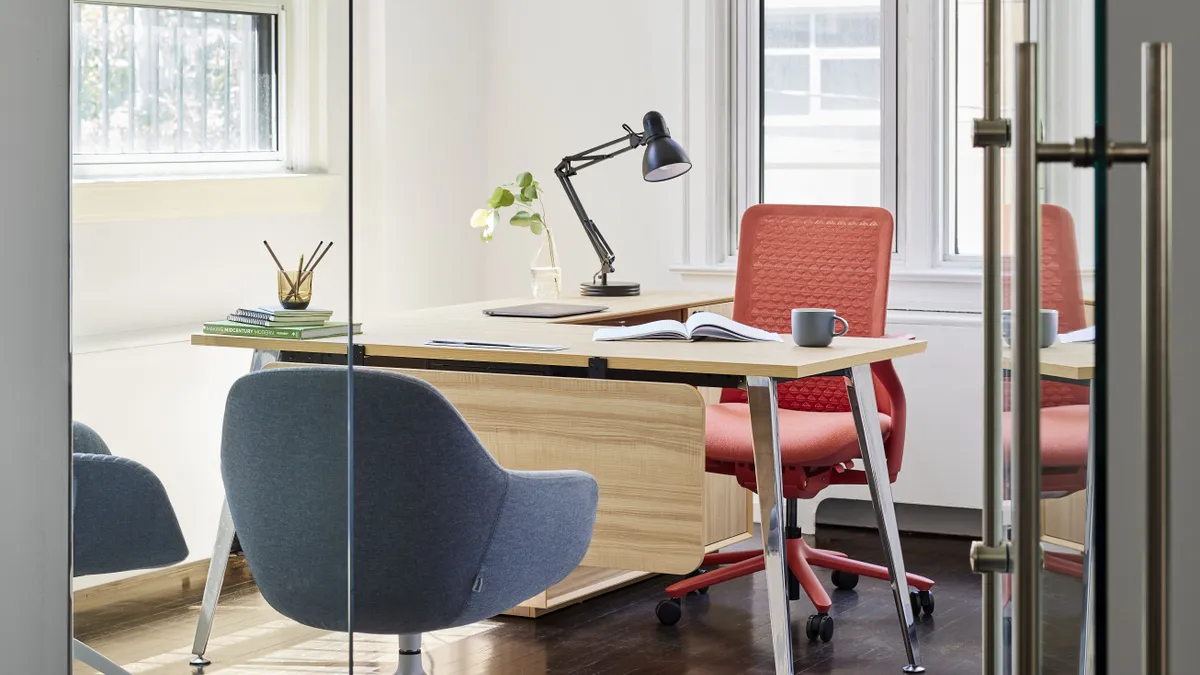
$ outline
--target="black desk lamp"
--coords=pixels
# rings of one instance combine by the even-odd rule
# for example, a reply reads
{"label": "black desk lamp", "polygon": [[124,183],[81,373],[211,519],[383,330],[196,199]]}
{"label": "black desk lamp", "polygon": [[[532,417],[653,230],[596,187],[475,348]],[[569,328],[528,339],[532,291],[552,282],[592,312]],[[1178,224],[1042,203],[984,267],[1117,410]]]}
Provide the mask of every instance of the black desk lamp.
{"label": "black desk lamp", "polygon": [[[615,254],[585,210],[570,180],[580,170],[642,146],[646,147],[643,162],[643,176],[647,182],[664,182],[688,173],[692,165],[685,150],[672,138],[661,113],[651,111],[643,119],[644,132],[638,133],[627,125],[622,125],[626,132],[624,136],[578,154],[564,158],[555,171],[600,260],[600,270],[594,275],[592,283],[581,283],[581,294],[585,296],[635,296],[640,294],[640,284],[633,282],[609,282],[608,275],[614,271]],[[628,145],[612,152],[600,152],[622,143]]]}

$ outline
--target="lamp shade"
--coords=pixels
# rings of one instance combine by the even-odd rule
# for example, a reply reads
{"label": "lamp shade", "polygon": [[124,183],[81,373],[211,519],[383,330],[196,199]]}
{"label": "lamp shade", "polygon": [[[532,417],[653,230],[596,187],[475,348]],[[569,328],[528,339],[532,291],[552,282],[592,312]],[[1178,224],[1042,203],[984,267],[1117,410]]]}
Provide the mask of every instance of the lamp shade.
{"label": "lamp shade", "polygon": [[643,160],[643,175],[647,182],[660,182],[674,179],[687,173],[692,167],[690,159],[681,145],[672,138],[662,115],[654,110],[645,115],[643,122],[645,131],[645,141],[646,148]]}

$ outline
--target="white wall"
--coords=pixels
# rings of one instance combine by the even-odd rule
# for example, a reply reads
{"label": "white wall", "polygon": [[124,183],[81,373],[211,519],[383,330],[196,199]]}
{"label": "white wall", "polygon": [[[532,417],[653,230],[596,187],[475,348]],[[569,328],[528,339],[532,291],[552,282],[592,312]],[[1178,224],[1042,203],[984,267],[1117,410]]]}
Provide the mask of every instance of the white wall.
{"label": "white wall", "polygon": [[[552,171],[562,158],[624,135],[623,122],[640,131],[642,116],[651,109],[661,111],[675,136],[684,132],[684,0],[577,2],[554,0],[492,0],[492,26],[487,79],[487,180],[496,185],[511,181],[519,171],[532,171],[547,191],[546,208],[557,239],[566,290],[573,290],[598,270],[598,261]],[[617,254],[615,279],[636,280],[653,289],[681,285],[665,268],[681,245],[672,236],[684,214],[684,182],[648,184],[641,177],[641,152],[632,152],[585,170],[572,180],[585,206]],[[487,248],[486,285],[490,298],[528,294],[529,262],[539,243],[527,231],[503,225]],[[485,191],[475,201],[481,207],[489,194]],[[461,209],[464,221],[472,209]]]}
{"label": "white wall", "polygon": [[[677,139],[699,138],[705,131],[686,127],[685,0],[611,0],[601,3],[568,3],[552,0],[492,0],[495,28],[489,66],[488,179],[497,184],[508,181],[519,171],[531,170],[548,189],[546,205],[557,236],[567,294],[596,271],[596,258],[551,170],[561,158],[619,136],[623,121],[640,130],[641,115],[653,108],[663,113]],[[892,318],[888,328],[892,333],[912,333],[931,342],[927,354],[897,362],[910,405],[904,470],[894,488],[899,502],[970,508],[981,507],[982,339],[978,317],[906,312]],[[732,276],[683,275],[670,272],[669,266],[682,261],[681,231],[688,204],[685,182],[701,174],[663,184],[646,184],[640,176],[640,155],[635,152],[586,170],[573,180],[587,209],[617,253],[617,278],[640,281],[648,288],[732,289]],[[486,250],[486,291],[490,298],[528,294],[528,263],[538,244],[525,231],[503,226]],[[870,498],[864,486],[826,490],[823,497]],[[801,505],[802,525],[812,528],[817,499]],[[511,84],[524,71],[537,76],[518,87]],[[508,37],[518,32],[538,39],[522,40]],[[702,190],[704,184],[694,181],[689,189]],[[693,161],[704,160],[694,151]]]}
{"label": "white wall", "polygon": [[456,0],[420,3],[420,11],[413,11],[412,4],[381,0],[367,0],[357,4],[355,68],[356,122],[355,130],[356,192],[356,297],[369,315],[384,316],[404,309],[478,299],[483,283],[484,252],[477,233],[466,226],[475,203],[485,200],[488,119],[487,79],[487,5],[486,0]]}

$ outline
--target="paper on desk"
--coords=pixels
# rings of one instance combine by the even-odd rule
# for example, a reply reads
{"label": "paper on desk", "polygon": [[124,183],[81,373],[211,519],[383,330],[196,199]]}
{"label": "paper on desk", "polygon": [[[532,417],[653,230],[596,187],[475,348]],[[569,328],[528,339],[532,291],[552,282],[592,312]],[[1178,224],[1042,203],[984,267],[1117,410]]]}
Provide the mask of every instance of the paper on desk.
{"label": "paper on desk", "polygon": [[1064,334],[1059,335],[1059,341],[1064,344],[1094,342],[1096,338],[1095,333],[1095,327],[1092,326]]}
{"label": "paper on desk", "polygon": [[434,339],[424,343],[427,346],[461,348],[470,349],[483,349],[506,350],[538,352],[555,352],[567,350],[566,346],[518,343],[494,342],[471,340]]}

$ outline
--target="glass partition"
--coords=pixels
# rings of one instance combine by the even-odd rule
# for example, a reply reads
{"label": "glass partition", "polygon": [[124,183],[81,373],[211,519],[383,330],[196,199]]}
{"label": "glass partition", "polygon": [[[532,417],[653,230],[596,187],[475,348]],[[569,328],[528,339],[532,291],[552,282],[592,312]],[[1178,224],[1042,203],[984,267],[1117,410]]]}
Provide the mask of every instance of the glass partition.
{"label": "glass partition", "polygon": [[1011,147],[987,151],[984,207],[990,209],[1000,228],[981,248],[999,273],[997,313],[984,317],[989,341],[999,340],[999,384],[995,406],[986,413],[999,427],[990,441],[1000,449],[997,493],[999,541],[1012,567],[989,574],[985,583],[985,672],[1088,673],[1092,667],[1089,622],[1093,620],[1091,572],[1093,438],[1091,396],[1094,367],[1097,213],[1091,158],[1080,155],[1089,148],[1071,140],[1094,136],[1096,121],[1094,74],[1094,2],[960,3],[989,16],[999,31],[984,36],[996,67],[985,70],[992,95],[998,98],[997,119],[1011,120],[1011,132],[1002,124],[994,128]]}
{"label": "glass partition", "polygon": [[347,328],[349,297],[347,78],[347,66],[344,3],[99,2],[72,3],[74,225],[72,238],[74,477],[74,672],[300,672],[349,671],[348,622]]}

